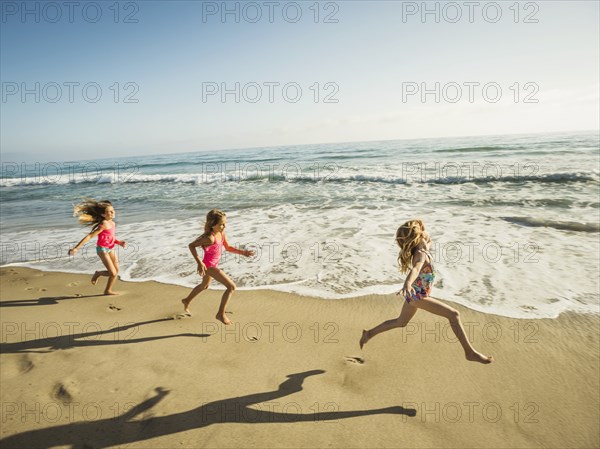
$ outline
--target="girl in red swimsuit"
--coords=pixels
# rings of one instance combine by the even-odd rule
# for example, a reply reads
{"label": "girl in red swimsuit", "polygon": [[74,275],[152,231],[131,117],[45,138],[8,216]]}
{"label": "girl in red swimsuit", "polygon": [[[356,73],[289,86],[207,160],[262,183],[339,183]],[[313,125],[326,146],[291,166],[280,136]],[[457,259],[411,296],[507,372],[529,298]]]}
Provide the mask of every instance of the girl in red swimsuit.
{"label": "girl in red swimsuit", "polygon": [[102,271],[96,271],[93,276],[91,281],[94,286],[100,276],[108,276],[107,284],[104,291],[104,295],[116,295],[112,288],[116,280],[119,270],[119,263],[117,254],[114,249],[115,245],[126,246],[126,242],[115,239],[115,224],[113,220],[115,216],[115,211],[110,201],[104,200],[99,202],[91,199],[88,199],[74,207],[74,214],[82,224],[93,226],[91,232],[85,237],[73,248],[69,250],[69,255],[74,256],[82,246],[95,237],[98,236],[96,251],[106,269]]}
{"label": "girl in red swimsuit", "polygon": [[402,288],[398,293],[404,295],[405,301],[400,316],[382,323],[372,329],[363,331],[359,344],[361,348],[373,337],[378,334],[399,327],[405,327],[419,308],[448,319],[455,334],[463,347],[467,360],[491,364],[493,357],[483,355],[473,348],[467,338],[457,310],[429,296],[435,276],[432,258],[428,251],[431,244],[431,240],[422,220],[412,220],[403,224],[396,232],[396,241],[400,248],[398,260],[402,272],[409,273]]}
{"label": "girl in red swimsuit", "polygon": [[[225,316],[225,308],[236,287],[235,283],[217,266],[222,253],[222,248],[229,252],[243,255],[247,257],[254,255],[254,251],[236,249],[228,244],[224,231],[226,224],[226,214],[220,210],[214,209],[207,214],[206,221],[204,228],[204,233],[191,243],[188,246],[192,254],[198,265],[198,273],[203,276],[201,283],[193,289],[186,298],[182,299],[185,313],[191,315],[189,305],[193,298],[207,288],[212,278],[223,284],[226,288],[221,300],[219,310],[215,318],[227,325],[233,323]],[[204,252],[203,258],[201,261],[196,250],[199,246],[203,248]]]}

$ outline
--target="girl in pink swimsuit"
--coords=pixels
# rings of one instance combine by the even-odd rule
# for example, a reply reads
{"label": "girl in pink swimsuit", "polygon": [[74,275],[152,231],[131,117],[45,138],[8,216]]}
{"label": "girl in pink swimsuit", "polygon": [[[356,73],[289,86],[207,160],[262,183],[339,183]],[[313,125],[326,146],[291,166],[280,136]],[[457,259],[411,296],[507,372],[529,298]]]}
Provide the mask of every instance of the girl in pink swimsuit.
{"label": "girl in pink swimsuit", "polygon": [[[214,209],[207,214],[204,229],[204,233],[191,243],[188,246],[198,266],[198,273],[203,276],[201,283],[193,289],[186,298],[182,299],[185,314],[191,315],[189,307],[190,303],[198,294],[207,289],[212,278],[224,285],[226,289],[222,297],[219,309],[216,318],[226,325],[233,323],[225,316],[225,308],[236,287],[235,283],[218,267],[223,247],[226,251],[249,257],[253,255],[253,251],[236,249],[228,244],[224,231],[226,224],[226,214],[220,210]],[[198,257],[197,248],[202,246],[204,253],[202,260]]]}
{"label": "girl in pink swimsuit", "polygon": [[491,364],[493,357],[483,355],[474,349],[467,338],[457,310],[429,296],[435,276],[432,258],[428,251],[431,241],[424,224],[421,220],[410,220],[399,227],[396,233],[396,242],[400,248],[398,260],[402,272],[409,273],[402,288],[398,293],[404,295],[405,301],[401,313],[398,318],[388,320],[369,330],[364,329],[359,343],[361,348],[373,337],[378,334],[399,327],[405,327],[418,310],[422,309],[448,319],[455,334],[463,347],[467,360]]}
{"label": "girl in pink swimsuit", "polygon": [[100,276],[107,276],[108,280],[104,293],[106,295],[116,295],[112,288],[116,280],[119,270],[119,263],[117,254],[114,250],[115,245],[126,246],[126,242],[115,239],[115,224],[113,220],[115,216],[115,211],[110,201],[104,200],[99,202],[90,199],[86,200],[74,207],[74,214],[78,219],[79,222],[85,225],[93,226],[91,232],[86,236],[73,248],[69,250],[69,255],[74,256],[82,246],[95,237],[98,236],[96,251],[107,270],[97,271],[93,275],[91,283],[95,285]]}

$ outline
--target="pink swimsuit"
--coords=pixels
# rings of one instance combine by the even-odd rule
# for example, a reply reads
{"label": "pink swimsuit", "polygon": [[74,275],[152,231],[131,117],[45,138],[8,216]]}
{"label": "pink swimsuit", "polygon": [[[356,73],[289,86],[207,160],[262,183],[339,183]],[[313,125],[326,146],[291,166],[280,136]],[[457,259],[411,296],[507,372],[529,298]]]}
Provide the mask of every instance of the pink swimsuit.
{"label": "pink swimsuit", "polygon": [[100,247],[110,249],[114,248],[116,242],[115,235],[115,231],[116,225],[113,224],[113,227],[110,229],[106,229],[102,231],[98,234],[97,246]]}
{"label": "pink swimsuit", "polygon": [[204,248],[203,263],[208,267],[217,267],[219,261],[221,256],[223,243],[223,234],[221,234],[221,241],[217,241],[216,236],[214,243]]}

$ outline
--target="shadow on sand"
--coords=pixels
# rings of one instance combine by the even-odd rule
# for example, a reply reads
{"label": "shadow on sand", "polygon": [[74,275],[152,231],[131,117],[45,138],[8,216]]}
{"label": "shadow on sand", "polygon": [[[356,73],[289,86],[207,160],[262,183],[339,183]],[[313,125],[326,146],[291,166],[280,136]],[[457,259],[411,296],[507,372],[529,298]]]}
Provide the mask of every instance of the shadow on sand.
{"label": "shadow on sand", "polygon": [[[306,413],[281,413],[269,410],[275,408],[272,402],[303,390],[302,385],[307,377],[324,373],[323,369],[289,374],[276,390],[205,403],[194,409],[185,412],[133,421],[135,417],[151,409],[170,392],[162,388],[155,388],[156,395],[134,407],[120,416],[94,421],[84,421],[43,429],[33,430],[10,436],[0,440],[0,445],[3,449],[16,448],[49,448],[57,446],[64,446],[81,449],[104,448],[123,445],[204,427],[214,424],[231,423],[260,424],[329,421],[354,417],[381,414],[391,414],[415,416],[416,410],[396,406],[379,409]],[[271,402],[270,407],[250,408],[251,405]],[[278,403],[280,408],[284,404]]]}
{"label": "shadow on sand", "polygon": [[[158,319],[129,324],[109,329],[90,332],[51,336],[33,340],[10,343],[0,343],[0,353],[4,354],[11,353],[25,353],[30,352],[43,353],[50,352],[78,347],[84,347],[123,344],[130,344],[177,337],[201,337],[205,338],[210,336],[210,334],[203,334],[187,333],[159,336],[154,336],[134,339],[133,337],[137,332],[140,326],[166,321],[172,321],[172,318],[161,318]],[[9,323],[4,322],[3,325],[3,331],[5,335],[9,334],[13,330],[9,327]],[[101,327],[98,323],[88,322],[85,326]],[[112,339],[99,340],[98,337],[110,335]],[[39,328],[29,332],[38,335],[41,333]],[[15,322],[15,333],[20,328]],[[53,330],[49,328],[45,331],[50,334]]]}
{"label": "shadow on sand", "polygon": [[72,299],[78,299],[95,297],[106,296],[103,294],[97,294],[93,295],[79,295],[51,297],[42,297],[37,299],[21,300],[16,300],[0,301],[0,307],[23,307],[27,306],[48,305],[52,305],[57,304],[61,301]]}

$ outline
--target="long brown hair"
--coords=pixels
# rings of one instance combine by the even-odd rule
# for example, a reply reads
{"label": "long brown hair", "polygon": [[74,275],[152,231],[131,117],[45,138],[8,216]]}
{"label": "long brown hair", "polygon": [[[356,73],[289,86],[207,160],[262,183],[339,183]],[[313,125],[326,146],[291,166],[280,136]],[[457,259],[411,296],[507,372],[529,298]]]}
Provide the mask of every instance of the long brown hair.
{"label": "long brown hair", "polygon": [[77,217],[79,223],[88,226],[93,226],[92,231],[96,230],[105,219],[104,215],[108,207],[112,206],[112,203],[108,200],[97,201],[89,198],[74,206],[73,212],[73,216]]}
{"label": "long brown hair", "polygon": [[201,236],[210,236],[213,227],[219,224],[226,215],[223,211],[217,209],[213,209],[209,211],[206,217],[206,221],[204,225],[204,234]]}
{"label": "long brown hair", "polygon": [[398,262],[401,272],[406,273],[412,268],[412,259],[413,253],[416,247],[425,240],[425,226],[422,220],[417,219],[413,220],[409,220],[397,229],[396,236],[396,241],[400,247],[400,252],[398,258]]}

